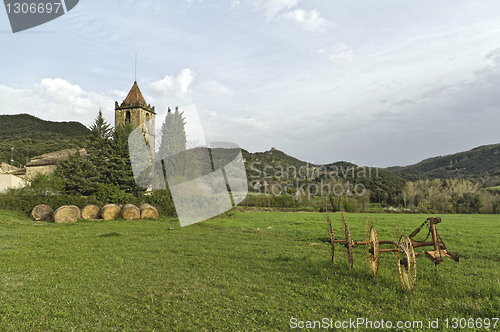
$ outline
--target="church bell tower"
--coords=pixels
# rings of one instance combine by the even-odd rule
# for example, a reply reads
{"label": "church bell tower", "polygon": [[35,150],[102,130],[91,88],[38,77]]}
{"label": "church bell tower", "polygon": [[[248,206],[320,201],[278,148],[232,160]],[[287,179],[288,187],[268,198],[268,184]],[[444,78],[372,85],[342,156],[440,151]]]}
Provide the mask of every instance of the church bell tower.
{"label": "church bell tower", "polygon": [[[130,91],[124,101],[120,105],[115,100],[115,128],[128,122],[135,128],[140,126],[145,134],[148,133],[145,137],[149,146],[154,148],[155,114],[155,107],[147,104],[140,90],[136,81],[135,81]],[[146,123],[148,123],[149,128],[146,128]]]}

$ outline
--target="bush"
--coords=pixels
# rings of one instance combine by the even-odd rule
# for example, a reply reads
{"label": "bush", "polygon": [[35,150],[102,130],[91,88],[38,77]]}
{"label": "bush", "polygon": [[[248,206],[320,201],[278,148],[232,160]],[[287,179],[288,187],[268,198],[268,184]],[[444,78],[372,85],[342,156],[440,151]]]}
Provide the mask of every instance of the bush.
{"label": "bush", "polygon": [[172,199],[171,194],[169,190],[155,190],[152,194],[148,196],[144,196],[144,200],[149,204],[157,208],[159,214],[166,216],[176,217],[176,212],[173,200]]}
{"label": "bush", "polygon": [[81,209],[87,205],[94,204],[92,205],[102,206],[102,204],[93,197],[74,196],[58,194],[41,194],[33,192],[28,192],[22,189],[20,190],[11,189],[5,193],[0,195],[0,209],[21,211],[29,215],[35,206],[42,204],[50,205],[54,210],[65,205],[73,205],[77,206]]}
{"label": "bush", "polygon": [[28,181],[26,187],[24,188],[26,192],[34,193],[43,195],[56,194],[60,192],[64,189],[64,181],[59,177],[53,174],[49,175],[38,173],[35,177]]}
{"label": "bush", "polygon": [[294,200],[293,196],[286,194],[282,194],[284,195],[278,195],[274,196],[274,194],[271,198],[271,206],[273,207],[288,208],[292,207],[296,207],[299,205],[297,201]]}
{"label": "bush", "polygon": [[125,204],[138,204],[138,199],[133,195],[122,190],[118,186],[111,184],[100,184],[97,189],[96,195],[96,199],[104,203]]}
{"label": "bush", "polygon": [[356,204],[354,202],[345,200],[343,203],[343,207],[345,212],[350,213],[352,213],[357,212],[358,208]]}

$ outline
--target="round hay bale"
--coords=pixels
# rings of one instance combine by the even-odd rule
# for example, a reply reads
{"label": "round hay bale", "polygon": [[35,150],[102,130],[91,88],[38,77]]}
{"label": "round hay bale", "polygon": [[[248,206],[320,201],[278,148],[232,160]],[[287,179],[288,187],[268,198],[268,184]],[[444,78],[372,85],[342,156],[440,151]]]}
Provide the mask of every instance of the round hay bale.
{"label": "round hay bale", "polygon": [[141,215],[140,211],[138,207],[132,204],[128,204],[124,206],[121,211],[123,219],[128,220],[135,220],[140,219]]}
{"label": "round hay bale", "polygon": [[94,205],[88,205],[84,207],[81,212],[82,214],[82,218],[85,219],[96,220],[100,218],[100,209],[98,206]]}
{"label": "round hay bale", "polygon": [[53,215],[53,218],[56,223],[76,223],[77,219],[81,218],[81,213],[79,208],[75,206],[62,206],[55,211]]}
{"label": "round hay bale", "polygon": [[32,210],[31,214],[31,218],[35,221],[52,221],[53,219],[53,215],[54,211],[53,210],[50,206],[43,204],[39,205],[38,205]]}
{"label": "round hay bale", "polygon": [[121,214],[121,210],[119,206],[115,204],[107,204],[101,209],[100,214],[102,219],[107,220],[115,220],[119,218]]}
{"label": "round hay bale", "polygon": [[142,219],[158,219],[158,212],[156,208],[150,205],[145,203],[140,206],[141,218]]}

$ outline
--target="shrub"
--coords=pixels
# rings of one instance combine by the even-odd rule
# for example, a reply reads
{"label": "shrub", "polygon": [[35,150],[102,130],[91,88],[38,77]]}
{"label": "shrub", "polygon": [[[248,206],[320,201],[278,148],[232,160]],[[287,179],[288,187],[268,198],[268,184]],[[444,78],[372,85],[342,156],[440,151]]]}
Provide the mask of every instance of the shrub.
{"label": "shrub", "polygon": [[97,189],[96,195],[96,199],[104,203],[125,204],[138,204],[138,199],[133,196],[133,195],[122,190],[118,186],[111,184],[100,184]]}
{"label": "shrub", "polygon": [[154,190],[150,196],[144,196],[144,200],[149,204],[157,208],[160,215],[175,217],[176,216],[176,212],[173,200],[171,194],[169,190]]}
{"label": "shrub", "polygon": [[91,204],[99,206],[103,205],[93,197],[74,196],[58,194],[41,194],[34,192],[28,192],[24,190],[18,190],[12,189],[0,195],[0,209],[21,211],[27,214],[30,214],[34,207],[41,204],[45,204],[51,206],[54,210],[61,206],[68,205],[74,205],[82,208]]}

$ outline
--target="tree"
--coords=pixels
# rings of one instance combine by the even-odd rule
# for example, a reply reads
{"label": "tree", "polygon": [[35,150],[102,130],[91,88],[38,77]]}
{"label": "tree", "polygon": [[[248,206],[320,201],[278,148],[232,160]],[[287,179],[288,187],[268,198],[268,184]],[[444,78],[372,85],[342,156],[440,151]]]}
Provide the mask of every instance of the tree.
{"label": "tree", "polygon": [[111,124],[107,123],[102,114],[102,110],[100,108],[99,111],[98,115],[94,121],[94,123],[88,128],[92,131],[91,138],[92,140],[97,142],[99,141],[104,142],[108,140],[112,137],[112,133]]}
{"label": "tree", "polygon": [[112,136],[113,139],[110,142],[110,148],[108,156],[102,163],[102,166],[100,172],[100,183],[116,185],[126,192],[136,194],[145,191],[136,185],[131,165],[128,144],[128,137],[134,128],[128,121],[127,123],[120,125],[113,131]]}
{"label": "tree", "polygon": [[[158,160],[164,161],[165,171],[169,174],[174,174],[177,176],[182,176],[184,172],[186,160],[183,154],[186,150],[187,140],[185,130],[185,119],[183,116],[183,112],[179,112],[177,107],[174,113],[169,109],[161,130],[161,142],[158,154]],[[173,160],[172,156],[175,156],[175,161]]]}
{"label": "tree", "polygon": [[91,159],[98,168],[100,168],[102,161],[106,159],[109,155],[110,147],[110,143],[113,133],[111,126],[104,118],[100,108],[98,115],[89,129],[92,131],[89,143],[87,145],[87,150],[89,153]]}
{"label": "tree", "polygon": [[99,176],[97,169],[93,162],[88,158],[84,157],[78,152],[69,156],[68,159],[60,161],[54,174],[63,180],[64,186],[64,191],[70,194],[89,196],[97,191]]}

